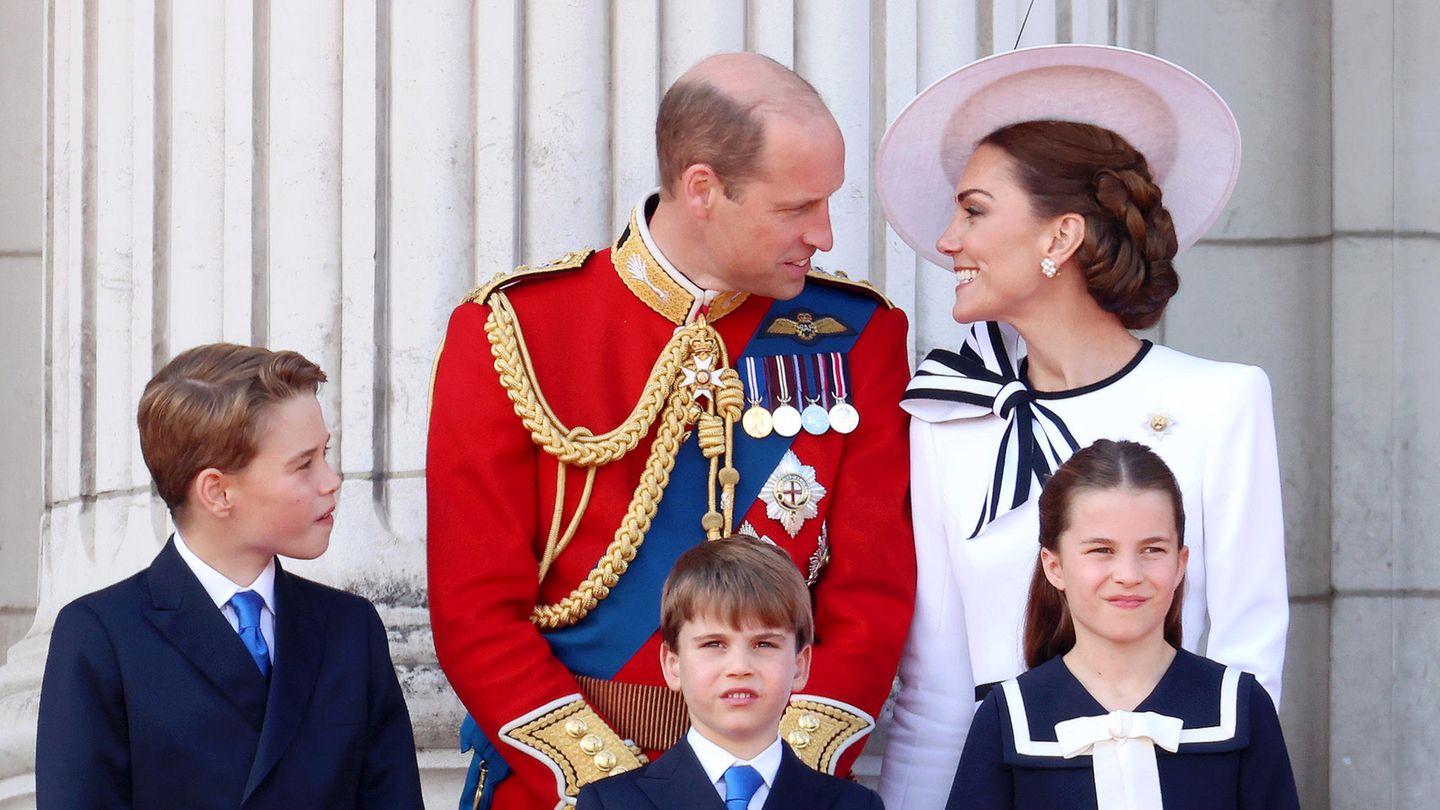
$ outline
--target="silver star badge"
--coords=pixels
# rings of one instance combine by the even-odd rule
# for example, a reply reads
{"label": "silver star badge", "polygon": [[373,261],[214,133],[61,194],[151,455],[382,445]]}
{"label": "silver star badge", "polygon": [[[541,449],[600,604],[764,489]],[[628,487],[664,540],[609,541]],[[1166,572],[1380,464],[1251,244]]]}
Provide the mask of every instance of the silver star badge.
{"label": "silver star badge", "polygon": [[827,489],[817,481],[814,468],[801,463],[793,451],[787,451],[778,466],[762,487],[759,496],[766,505],[766,516],[781,523],[792,538],[796,536],[806,520],[818,516],[818,504],[826,495]]}

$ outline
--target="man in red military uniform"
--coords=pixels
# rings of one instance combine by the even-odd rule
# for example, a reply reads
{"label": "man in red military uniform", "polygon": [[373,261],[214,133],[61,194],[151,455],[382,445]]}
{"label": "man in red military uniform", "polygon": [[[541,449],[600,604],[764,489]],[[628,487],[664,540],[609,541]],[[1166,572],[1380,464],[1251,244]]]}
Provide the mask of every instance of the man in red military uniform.
{"label": "man in red military uniform", "polygon": [[812,270],[809,257],[832,246],[827,200],[844,180],[840,130],[812,87],[776,62],[746,53],[707,58],[679,80],[663,99],[656,128],[663,188],[643,200],[610,250],[575,252],[549,265],[505,273],[469,295],[452,316],[435,372],[428,453],[430,605],[438,659],[469,713],[463,740],[476,751],[463,806],[533,808],[565,805],[589,781],[633,767],[677,741],[689,724],[679,695],[666,690],[659,660],[659,590],[673,560],[689,546],[733,532],[752,534],[786,549],[812,585],[818,630],[808,691],[793,697],[781,736],[812,767],[847,774],[889,691],[911,615],[915,578],[912,534],[906,511],[908,456],[905,417],[897,405],[908,379],[905,315],[866,284]]}

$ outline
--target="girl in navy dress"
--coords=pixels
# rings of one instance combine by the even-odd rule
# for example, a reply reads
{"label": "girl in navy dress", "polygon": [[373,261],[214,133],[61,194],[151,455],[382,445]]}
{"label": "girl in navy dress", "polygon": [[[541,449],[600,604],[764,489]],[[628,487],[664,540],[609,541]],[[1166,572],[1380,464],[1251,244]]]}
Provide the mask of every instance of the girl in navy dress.
{"label": "girl in navy dress", "polygon": [[1285,810],[1299,806],[1288,756],[1273,702],[1252,675],[1182,650],[1180,614],[1189,549],[1183,544],[1185,517],[1180,489],[1167,465],[1142,443],[1101,440],[1071,456],[1046,484],[1039,498],[1040,550],[1032,578],[1025,622],[1024,649],[1029,671],[990,690],[974,718],[953,783],[947,808],[1096,808],[1100,810],[1223,810],[1227,808]]}

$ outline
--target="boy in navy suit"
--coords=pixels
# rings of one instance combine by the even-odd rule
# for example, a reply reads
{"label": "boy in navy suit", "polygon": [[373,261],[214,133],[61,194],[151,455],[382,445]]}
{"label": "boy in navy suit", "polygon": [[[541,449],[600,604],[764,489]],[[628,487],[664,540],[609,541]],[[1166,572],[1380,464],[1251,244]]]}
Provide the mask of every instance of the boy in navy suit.
{"label": "boy in navy suit", "polygon": [[691,810],[830,809],[878,810],[884,806],[878,795],[861,785],[810,769],[789,747],[818,744],[805,729],[807,716],[781,740],[781,721],[793,691],[803,688],[808,678],[813,637],[813,617],[808,587],[790,557],[778,547],[747,536],[735,536],[699,545],[680,556],[662,591],[660,662],[667,685],[682,693],[692,724],[684,739],[651,764],[585,785],[579,795],[578,810],[619,809]]}
{"label": "boy in navy suit", "polygon": [[379,616],[368,600],[285,573],[275,555],[311,560],[327,549],[340,480],[325,458],[329,437],[315,393],[326,374],[298,353],[215,343],[188,350],[167,364],[147,385],[137,414],[142,454],[177,529],[146,571],[68,604],[56,617],[41,695],[36,759],[37,800],[40,810],[266,808],[423,808],[412,731]]}

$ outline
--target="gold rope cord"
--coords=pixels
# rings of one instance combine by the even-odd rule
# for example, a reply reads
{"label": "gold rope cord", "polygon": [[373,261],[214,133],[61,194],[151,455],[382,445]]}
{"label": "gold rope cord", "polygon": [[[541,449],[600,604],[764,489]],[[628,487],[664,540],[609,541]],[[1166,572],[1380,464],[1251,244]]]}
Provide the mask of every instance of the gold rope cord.
{"label": "gold rope cord", "polygon": [[[733,492],[739,476],[733,465],[733,424],[740,419],[745,400],[738,374],[730,367],[724,342],[703,317],[678,329],[662,350],[636,407],[620,426],[598,437],[584,427],[568,428],[559,421],[540,392],[529,353],[513,309],[502,292],[491,296],[491,312],[485,325],[497,372],[519,417],[537,445],[558,460],[556,505],[541,565],[541,578],[571,538],[588,503],[595,469],[626,456],[659,418],[660,423],[637,488],[613,539],[592,571],[569,595],[552,605],[536,605],[530,620],[542,629],[558,629],[579,622],[606,597],[635,558],[656,513],[689,423],[696,424],[701,451],[710,461],[709,510],[700,521],[710,540],[728,533],[733,520]],[[563,538],[559,531],[567,463],[588,468],[585,491]],[[701,390],[710,392],[703,400],[696,395]],[[722,489],[717,505],[716,484]]]}
{"label": "gold rope cord", "polygon": [[685,359],[690,340],[681,338],[695,335],[689,326],[677,332],[662,351],[651,371],[649,382],[632,412],[613,430],[596,437],[585,427],[568,428],[559,421],[540,392],[533,375],[533,366],[513,309],[503,293],[495,292],[489,300],[492,310],[485,326],[495,360],[495,369],[519,416],[536,443],[561,462],[581,466],[602,466],[620,458],[636,447],[649,430],[665,401]]}
{"label": "gold rope cord", "polygon": [[563,514],[564,494],[566,490],[566,474],[569,466],[560,462],[557,467],[556,499],[545,552],[538,568],[538,577],[537,582],[542,583],[555,559],[562,553],[576,533],[580,520],[587,508],[592,491],[597,468],[593,467],[586,468],[586,477],[580,500],[575,512],[563,535],[559,533],[559,525]]}

